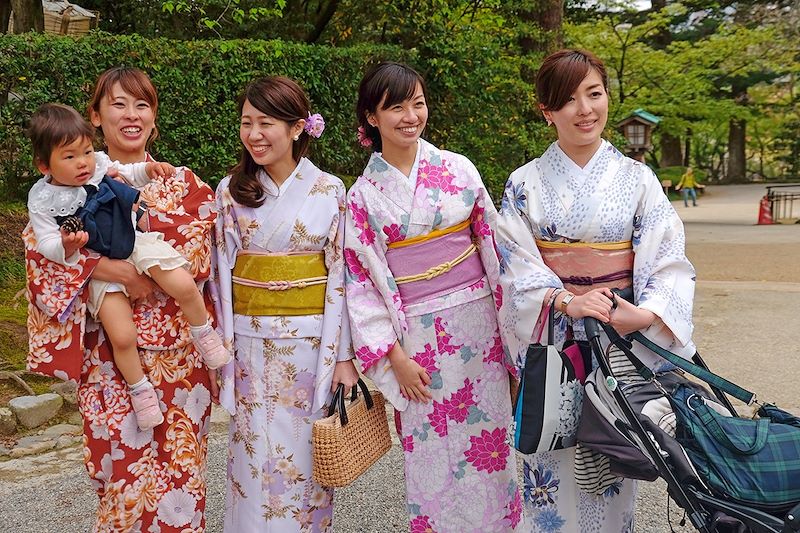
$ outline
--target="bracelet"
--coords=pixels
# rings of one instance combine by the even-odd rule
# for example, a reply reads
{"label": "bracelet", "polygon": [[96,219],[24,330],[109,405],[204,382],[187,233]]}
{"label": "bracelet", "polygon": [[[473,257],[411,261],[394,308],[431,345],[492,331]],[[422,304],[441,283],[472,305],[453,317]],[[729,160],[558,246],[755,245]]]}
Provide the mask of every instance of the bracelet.
{"label": "bracelet", "polygon": [[555,301],[558,295],[566,289],[560,288],[555,288],[552,293],[548,301],[547,307],[555,305]]}

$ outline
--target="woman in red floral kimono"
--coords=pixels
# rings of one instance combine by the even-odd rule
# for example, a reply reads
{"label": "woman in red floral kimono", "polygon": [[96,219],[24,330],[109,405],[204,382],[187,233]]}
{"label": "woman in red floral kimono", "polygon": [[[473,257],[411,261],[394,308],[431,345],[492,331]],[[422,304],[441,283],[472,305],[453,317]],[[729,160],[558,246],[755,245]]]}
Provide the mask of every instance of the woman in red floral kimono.
{"label": "woman in red floral kimono", "polygon": [[[29,226],[23,234],[26,249],[29,307],[28,329],[30,338],[29,369],[78,382],[79,408],[84,421],[84,459],[99,500],[94,531],[168,531],[197,532],[205,530],[206,462],[211,400],[217,391],[193,346],[188,325],[176,303],[127,262],[103,258],[85,251],[77,266],[67,267],[50,262],[35,252],[35,237]],[[187,168],[179,168],[175,177],[154,180],[141,189],[141,200],[147,211],[143,217],[149,231],[157,231],[189,260],[194,277],[202,287],[210,274],[210,233],[215,220],[213,191]],[[112,68],[99,76],[89,110],[91,122],[102,131],[108,157],[125,164],[149,160],[147,149],[157,134],[155,123],[158,103],[156,90],[148,76],[137,69]],[[153,429],[141,432],[137,427],[126,384],[113,363],[109,345],[98,322],[93,321],[86,311],[87,291],[82,290],[90,277],[118,283],[135,302],[134,311],[141,362],[158,394],[166,422]],[[206,297],[207,307],[212,310],[210,298]]]}

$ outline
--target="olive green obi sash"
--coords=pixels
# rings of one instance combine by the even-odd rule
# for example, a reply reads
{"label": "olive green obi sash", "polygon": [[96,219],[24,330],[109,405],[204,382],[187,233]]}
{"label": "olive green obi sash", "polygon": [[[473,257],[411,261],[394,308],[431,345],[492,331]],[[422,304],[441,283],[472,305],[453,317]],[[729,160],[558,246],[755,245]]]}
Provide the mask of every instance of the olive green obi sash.
{"label": "olive green obi sash", "polygon": [[251,316],[292,316],[322,314],[324,310],[327,278],[327,271],[323,253],[303,253],[275,254],[243,252],[238,255],[232,274],[233,309],[236,314]]}

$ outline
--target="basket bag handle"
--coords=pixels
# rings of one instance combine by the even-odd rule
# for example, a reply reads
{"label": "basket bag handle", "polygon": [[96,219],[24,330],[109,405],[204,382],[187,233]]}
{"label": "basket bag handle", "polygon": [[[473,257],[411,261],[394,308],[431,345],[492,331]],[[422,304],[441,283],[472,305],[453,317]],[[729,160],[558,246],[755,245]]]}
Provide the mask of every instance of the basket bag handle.
{"label": "basket bag handle", "polygon": [[[345,407],[345,402],[344,385],[340,382],[334,394],[328,410],[327,416],[332,416],[338,409],[341,425],[344,426],[348,423],[347,411]],[[366,405],[367,409],[372,409],[374,403],[371,395],[366,385],[363,380],[359,378],[356,386],[352,386],[351,393],[350,403],[354,402],[357,398],[357,387],[361,389]]]}

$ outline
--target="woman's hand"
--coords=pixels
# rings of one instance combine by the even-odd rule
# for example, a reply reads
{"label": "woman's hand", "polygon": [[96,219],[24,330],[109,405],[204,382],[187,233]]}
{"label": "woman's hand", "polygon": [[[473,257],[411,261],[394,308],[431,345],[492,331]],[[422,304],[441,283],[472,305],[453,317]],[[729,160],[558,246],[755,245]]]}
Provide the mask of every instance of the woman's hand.
{"label": "woman's hand", "polygon": [[133,302],[149,298],[158,288],[157,284],[150,278],[143,274],[136,273],[136,274],[126,281],[124,283],[129,299]]}
{"label": "woman's hand", "polygon": [[333,375],[331,391],[335,392],[341,382],[344,387],[344,392],[345,396],[349,394],[353,386],[354,386],[358,383],[359,375],[354,364],[353,360],[347,360],[345,361],[340,361],[336,363]]}
{"label": "woman's hand", "polygon": [[218,374],[216,369],[209,369],[208,372],[210,383],[210,391],[211,399],[213,403],[219,405],[219,393],[220,389],[218,379]]}
{"label": "woman's hand", "polygon": [[626,335],[632,332],[647,328],[656,320],[656,315],[649,310],[641,309],[629,302],[621,298],[616,298],[617,306],[611,313],[611,317],[609,324],[621,335]]}
{"label": "woman's hand", "polygon": [[131,301],[135,301],[148,298],[158,287],[149,277],[143,274],[139,274],[134,266],[126,261],[101,257],[97,265],[92,273],[92,277],[98,280],[119,283],[125,286],[128,296]]}
{"label": "woman's hand", "polygon": [[[566,308],[566,313],[571,317],[575,319],[587,317],[592,317],[604,323],[608,323],[611,318],[612,300],[613,294],[609,288],[598,288],[590,291],[582,295],[576,295],[568,304]],[[560,294],[557,298],[559,303],[564,298]]]}
{"label": "woman's hand", "polygon": [[433,397],[428,387],[431,382],[431,378],[425,369],[406,355],[399,343],[396,343],[390,351],[388,355],[393,370],[400,386],[401,395],[410,400],[426,403]]}

